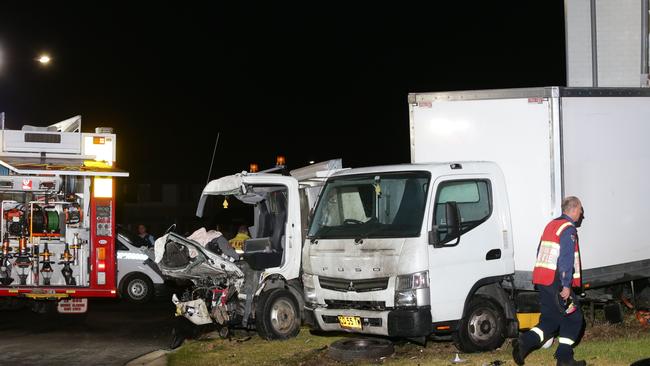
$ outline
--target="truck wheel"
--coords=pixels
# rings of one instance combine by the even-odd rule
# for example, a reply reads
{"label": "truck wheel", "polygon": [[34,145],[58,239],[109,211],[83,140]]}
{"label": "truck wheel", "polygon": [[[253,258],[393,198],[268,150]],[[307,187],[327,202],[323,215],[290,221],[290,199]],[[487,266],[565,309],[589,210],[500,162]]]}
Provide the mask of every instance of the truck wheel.
{"label": "truck wheel", "polygon": [[145,275],[140,273],[135,273],[124,279],[121,288],[121,297],[133,303],[146,303],[151,299],[154,293],[154,289],[152,281]]}
{"label": "truck wheel", "polygon": [[270,340],[282,340],[292,338],[298,334],[301,324],[301,314],[297,301],[290,291],[283,289],[275,289],[266,292],[261,295],[257,303],[255,314],[257,331],[261,337]]}
{"label": "truck wheel", "polygon": [[505,316],[501,307],[490,298],[483,296],[474,296],[470,302],[466,316],[460,322],[458,330],[454,333],[453,337],[455,346],[461,351],[467,353],[487,351],[493,350],[501,346],[505,339],[504,335],[505,331]]}

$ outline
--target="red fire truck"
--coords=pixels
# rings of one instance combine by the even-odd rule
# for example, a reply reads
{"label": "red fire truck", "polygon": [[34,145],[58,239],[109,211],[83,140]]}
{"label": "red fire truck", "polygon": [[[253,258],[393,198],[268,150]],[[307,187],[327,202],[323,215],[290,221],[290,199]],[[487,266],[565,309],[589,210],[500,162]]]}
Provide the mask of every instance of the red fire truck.
{"label": "red fire truck", "polygon": [[116,136],[110,128],[97,128],[94,133],[81,133],[81,116],[74,117],[47,127],[24,126],[19,130],[5,129],[4,114],[0,119],[2,126],[0,134],[0,238],[2,243],[0,253],[0,305],[31,304],[36,310],[56,301],[59,312],[75,313],[87,311],[87,298],[117,296],[116,275],[117,271],[115,234],[115,198],[114,177],[127,177],[128,173],[120,170],[115,166]]}

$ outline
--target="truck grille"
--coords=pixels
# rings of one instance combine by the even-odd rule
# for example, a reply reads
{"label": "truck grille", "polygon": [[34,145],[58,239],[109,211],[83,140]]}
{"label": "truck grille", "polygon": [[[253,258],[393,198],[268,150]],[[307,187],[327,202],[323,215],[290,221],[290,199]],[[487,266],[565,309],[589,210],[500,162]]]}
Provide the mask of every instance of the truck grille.
{"label": "truck grille", "polygon": [[323,277],[318,278],[321,288],[337,291],[346,292],[364,292],[384,290],[388,287],[389,277],[357,280],[351,280]]}
{"label": "truck grille", "polygon": [[357,301],[335,300],[330,300],[326,299],[325,302],[327,305],[328,309],[347,309],[366,310],[381,311],[385,310],[386,306],[384,301]]}

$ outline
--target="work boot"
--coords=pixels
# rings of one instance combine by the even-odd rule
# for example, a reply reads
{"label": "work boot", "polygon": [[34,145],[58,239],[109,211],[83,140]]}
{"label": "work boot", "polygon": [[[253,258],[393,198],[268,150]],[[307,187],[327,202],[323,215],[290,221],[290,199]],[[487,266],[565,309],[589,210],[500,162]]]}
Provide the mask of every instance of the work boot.
{"label": "work boot", "polygon": [[521,339],[521,335],[519,337],[513,340],[512,343],[513,350],[512,353],[513,359],[516,364],[520,366],[525,365],[525,358],[527,354],[526,354],[525,350],[521,347],[523,343]]}
{"label": "work boot", "polygon": [[557,360],[556,366],[586,366],[587,364],[585,360],[575,361],[577,360],[572,359],[570,360],[564,360],[566,361]]}

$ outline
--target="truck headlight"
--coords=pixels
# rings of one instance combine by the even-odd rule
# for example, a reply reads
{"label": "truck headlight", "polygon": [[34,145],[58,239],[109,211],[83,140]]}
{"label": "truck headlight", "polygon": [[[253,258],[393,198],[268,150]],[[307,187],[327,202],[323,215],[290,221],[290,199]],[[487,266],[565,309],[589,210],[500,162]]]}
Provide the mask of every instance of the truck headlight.
{"label": "truck headlight", "polygon": [[304,274],[304,272],[302,276],[304,297],[306,304],[317,304],[317,297],[315,289],[315,283],[314,276],[310,274]]}
{"label": "truck headlight", "polygon": [[415,290],[407,290],[405,291],[396,291],[395,296],[395,307],[417,307],[417,298]]}
{"label": "truck headlight", "polygon": [[429,289],[429,284],[428,271],[424,271],[406,275],[397,276],[396,282],[395,303],[395,307],[414,307],[418,306],[418,290],[423,289]]}
{"label": "truck headlight", "polygon": [[192,306],[187,306],[185,310],[185,313],[190,316],[194,315],[196,313],[196,309]]}
{"label": "truck headlight", "polygon": [[314,281],[314,275],[304,273],[302,274],[302,278],[303,286],[306,287],[315,288]]}
{"label": "truck headlight", "polygon": [[317,302],[317,297],[315,289],[311,287],[308,287],[304,286],[303,288],[304,294],[304,299],[306,304],[316,304]]}

